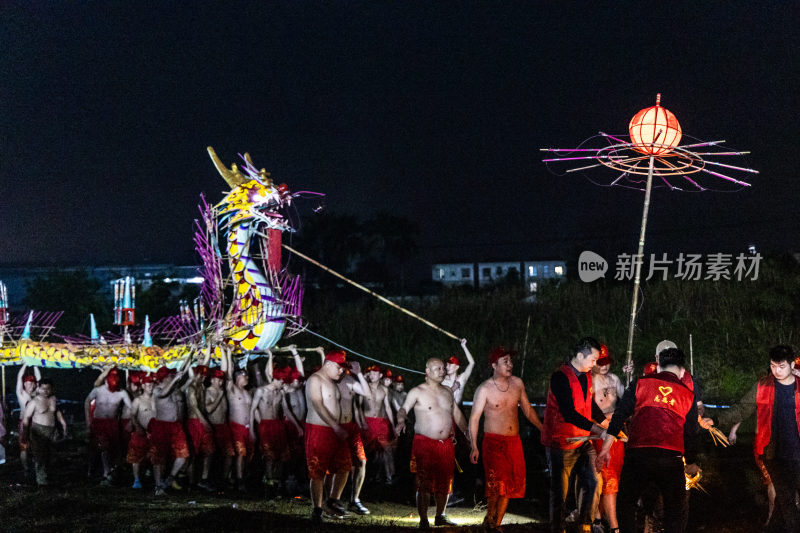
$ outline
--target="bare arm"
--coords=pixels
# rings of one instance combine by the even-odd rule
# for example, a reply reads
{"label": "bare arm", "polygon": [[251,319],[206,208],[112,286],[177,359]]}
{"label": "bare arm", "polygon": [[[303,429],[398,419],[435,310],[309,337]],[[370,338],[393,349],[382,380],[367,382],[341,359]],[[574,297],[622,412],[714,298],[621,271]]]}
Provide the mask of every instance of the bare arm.
{"label": "bare arm", "polygon": [[405,431],[405,426],[408,412],[413,408],[417,401],[418,391],[417,393],[417,388],[413,388],[408,394],[405,401],[398,411],[397,416],[396,432],[399,434]]}
{"label": "bare arm", "polygon": [[479,423],[485,407],[486,401],[486,393],[484,388],[481,384],[476,391],[473,400],[473,405],[469,422],[469,436],[472,444],[470,457],[472,464],[477,464],[479,456],[479,451],[477,447],[477,439],[479,428]]}
{"label": "bare arm", "polygon": [[351,374],[355,375],[359,383],[355,383],[351,386],[353,391],[361,396],[371,396],[371,391],[368,384],[361,371],[360,365],[357,361],[351,362]]}
{"label": "bare arm", "polygon": [[325,359],[325,352],[323,348],[321,347],[317,347],[316,350],[320,355],[321,359],[321,365],[324,365]]}
{"label": "bare arm", "polygon": [[16,386],[16,393],[18,400],[22,397],[24,393],[23,382],[24,375],[27,368],[27,364],[23,364],[17,375]]}
{"label": "bare arm", "polygon": [[292,344],[288,348],[291,352],[293,356],[295,364],[300,376],[305,377],[305,375],[302,358],[300,356],[296,348],[296,345]]}
{"label": "bare arm", "polygon": [[211,400],[207,393],[206,396],[205,405],[207,413],[212,413],[216,411],[222,401],[224,397],[224,391],[220,391],[216,399]]}
{"label": "bare arm", "polygon": [[467,341],[464,337],[460,342],[468,362],[466,369],[457,377],[457,381],[459,382],[460,386],[460,390],[463,391],[470,376],[474,369],[475,365],[475,361],[469,350],[467,348]]}
{"label": "bare arm", "polygon": [[288,392],[284,391],[281,398],[281,404],[283,412],[288,420],[294,425],[297,430],[299,435],[301,436],[303,435],[303,431],[295,415],[291,409],[288,402],[287,397]]}
{"label": "bare arm", "polygon": [[97,387],[94,387],[87,396],[84,403],[84,407],[85,421],[87,428],[89,428],[91,424],[91,401],[96,397],[97,393]]}
{"label": "bare arm", "polygon": [[453,404],[453,419],[459,429],[466,435],[468,440],[470,440],[470,436],[468,430],[468,426],[467,421],[463,414],[459,408],[457,403],[454,399]]}
{"label": "bare arm", "polygon": [[35,377],[38,383],[41,379],[42,379],[40,370],[38,366],[33,366],[33,372]]}
{"label": "bare arm", "polygon": [[256,389],[256,390],[252,400],[250,410],[249,417],[249,421],[250,431],[253,436],[255,432],[255,424],[254,422],[257,409],[263,395],[263,389],[260,387]]}
{"label": "bare arm", "polygon": [[520,407],[524,415],[538,430],[542,431],[542,423],[534,408],[532,407],[528,398],[524,387],[524,383],[520,380],[521,393],[520,396]]}
{"label": "bare arm", "polygon": [[61,425],[62,426],[63,436],[66,438],[68,434],[68,427],[65,419],[61,411],[57,409],[56,413],[56,417],[58,421]]}
{"label": "bare arm", "polygon": [[389,399],[389,395],[390,393],[388,389],[387,389],[384,397],[383,404],[387,417],[391,425],[393,432],[395,429],[395,423],[393,414]]}
{"label": "bare arm", "polygon": [[98,387],[102,386],[111,369],[112,369],[112,366],[106,366],[102,369],[101,373],[94,382],[93,386]]}
{"label": "bare arm", "polygon": [[130,421],[134,432],[143,433],[145,430],[140,424],[138,420],[138,414],[139,410],[140,402],[137,397],[132,403],[130,414]]}

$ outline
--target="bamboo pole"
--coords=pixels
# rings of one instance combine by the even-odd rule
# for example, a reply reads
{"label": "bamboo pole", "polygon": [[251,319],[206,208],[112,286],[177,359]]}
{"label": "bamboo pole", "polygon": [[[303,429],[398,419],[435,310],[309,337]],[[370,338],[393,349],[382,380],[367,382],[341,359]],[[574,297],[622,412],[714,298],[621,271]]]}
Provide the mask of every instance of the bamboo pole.
{"label": "bamboo pole", "polygon": [[521,365],[520,378],[524,377],[524,372],[526,356],[529,329],[531,320],[531,316],[529,314],[527,321],[523,349],[522,361]]}
{"label": "bamboo pole", "polygon": [[282,247],[317,266],[327,272],[343,280],[361,290],[375,297],[381,301],[422,322],[432,328],[456,340],[460,340],[459,337],[439,327],[431,322],[408,310],[398,305],[384,297],[365,287],[337,272],[323,265],[310,257],[305,255],[294,249],[286,244],[282,244]]}
{"label": "bamboo pole", "polygon": [[693,358],[693,349],[692,334],[690,334],[689,337],[690,362],[690,373],[693,377],[694,375]]}
{"label": "bamboo pole", "polygon": [[[627,347],[627,354],[626,358],[627,366],[631,364],[632,360],[633,340],[639,287],[640,285],[641,267],[643,262],[644,247],[651,192],[654,167],[654,156],[651,156],[649,160],[648,176],[646,186],[641,228],[637,254],[635,258],[635,275],[630,318]],[[632,377],[629,373],[628,378],[629,385]]]}

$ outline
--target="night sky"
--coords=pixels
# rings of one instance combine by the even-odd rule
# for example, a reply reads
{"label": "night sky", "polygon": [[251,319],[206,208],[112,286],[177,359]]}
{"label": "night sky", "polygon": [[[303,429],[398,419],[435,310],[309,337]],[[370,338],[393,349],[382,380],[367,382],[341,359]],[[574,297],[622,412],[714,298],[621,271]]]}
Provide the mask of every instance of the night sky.
{"label": "night sky", "polygon": [[420,226],[421,261],[562,256],[577,248],[634,252],[641,214],[642,192],[598,187],[580,175],[555,176],[542,162],[542,147],[573,147],[600,131],[625,134],[630,118],[662,93],[662,104],[676,114],[686,134],[705,140],[725,139],[729,147],[753,152],[734,163],[759,169],[752,188],[731,194],[654,192],[646,251],[740,251],[753,242],[762,250],[799,250],[798,183],[800,64],[800,5],[796,2],[520,2],[47,2],[3,2],[0,15],[0,264],[101,264],[154,262],[195,263],[191,239],[199,193],[217,202],[226,188],[205,152],[210,144],[228,165],[243,151],[293,189],[327,192],[327,210],[368,215],[383,209],[415,219]]}

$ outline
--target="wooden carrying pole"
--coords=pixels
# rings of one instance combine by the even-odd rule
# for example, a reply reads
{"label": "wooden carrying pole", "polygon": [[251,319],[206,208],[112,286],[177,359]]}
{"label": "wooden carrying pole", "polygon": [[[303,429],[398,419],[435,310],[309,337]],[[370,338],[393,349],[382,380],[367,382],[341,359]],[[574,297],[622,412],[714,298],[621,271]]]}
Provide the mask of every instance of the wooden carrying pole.
{"label": "wooden carrying pole", "polygon": [[327,272],[343,280],[361,290],[375,297],[383,302],[420,321],[432,328],[456,340],[461,340],[457,336],[439,327],[431,322],[400,306],[382,296],[335,271],[323,265],[317,261],[299,252],[286,244],[282,244],[283,248],[310,262]]}
{"label": "wooden carrying pole", "polygon": [[[646,186],[641,228],[637,254],[635,258],[635,275],[630,318],[627,347],[626,362],[628,366],[631,364],[632,358],[634,329],[637,311],[638,293],[640,284],[641,268],[644,256],[644,248],[647,220],[649,208],[654,168],[654,156],[651,156],[649,160],[648,176]],[[629,373],[628,378],[628,384],[630,384],[631,376]]]}

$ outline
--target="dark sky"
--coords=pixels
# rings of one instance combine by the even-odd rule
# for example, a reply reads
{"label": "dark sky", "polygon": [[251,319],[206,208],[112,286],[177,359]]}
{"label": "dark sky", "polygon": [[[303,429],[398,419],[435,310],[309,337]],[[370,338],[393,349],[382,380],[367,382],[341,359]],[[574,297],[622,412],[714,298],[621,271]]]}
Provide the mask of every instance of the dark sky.
{"label": "dark sky", "polygon": [[28,0],[1,3],[0,27],[0,263],[193,263],[192,224],[200,192],[217,202],[225,187],[205,153],[210,144],[227,164],[248,150],[256,163],[293,188],[325,192],[329,210],[366,214],[386,209],[419,221],[424,260],[562,255],[577,247],[634,251],[638,234],[642,192],[597,187],[580,175],[556,176],[542,162],[541,147],[571,147],[600,131],[625,134],[630,118],[662,92],[662,104],[676,114],[686,134],[706,140],[726,139],[729,147],[753,152],[740,163],[760,170],[751,188],[734,194],[654,192],[647,251],[738,251],[753,241],[763,250],[799,250],[798,183],[800,64],[800,5],[796,2],[518,2],[49,2]]}

